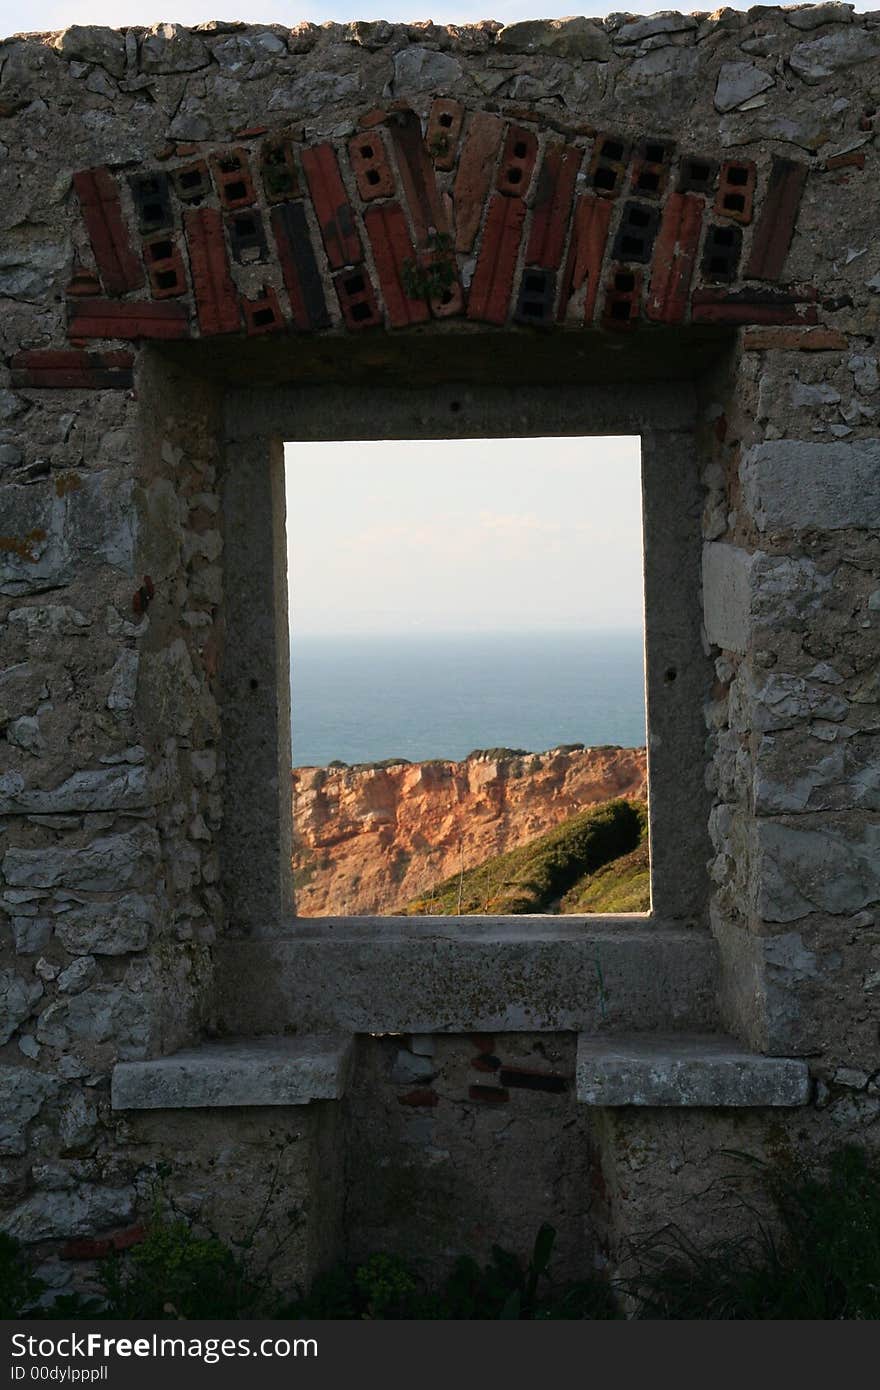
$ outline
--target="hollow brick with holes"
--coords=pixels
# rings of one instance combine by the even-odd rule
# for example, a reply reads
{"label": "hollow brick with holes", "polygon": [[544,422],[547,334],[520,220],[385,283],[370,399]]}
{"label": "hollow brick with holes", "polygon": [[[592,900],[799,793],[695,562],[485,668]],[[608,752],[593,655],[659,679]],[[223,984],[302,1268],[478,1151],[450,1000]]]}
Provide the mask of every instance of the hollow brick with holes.
{"label": "hollow brick with holes", "polygon": [[752,161],[728,160],[721,164],[718,189],[715,202],[715,212],[717,216],[731,219],[743,224],[748,224],[752,220],[757,174],[756,166]]}
{"label": "hollow brick with holes", "polygon": [[372,285],[365,269],[357,268],[339,273],[333,277],[333,283],[346,324],[353,332],[381,326],[383,319]]}
{"label": "hollow brick with holes", "polygon": [[622,331],[631,330],[638,325],[642,282],[642,271],[628,266],[612,265],[606,281],[605,296],[602,314],[602,327],[614,331]]}
{"label": "hollow brick with holes", "polygon": [[616,197],[623,187],[630,154],[630,143],[615,135],[601,134],[596,136],[588,171],[588,182],[599,197]]}
{"label": "hollow brick with holes", "polygon": [[381,135],[377,130],[356,136],[350,140],[348,148],[350,162],[361,198],[367,202],[390,197],[395,193],[395,182]]}
{"label": "hollow brick with holes", "polygon": [[212,157],[212,167],[214,179],[221,204],[224,208],[230,211],[253,204],[256,200],[256,196],[248,153],[242,149],[237,148],[224,151]]}
{"label": "hollow brick with holes", "polygon": [[264,141],[260,151],[260,171],[263,188],[267,202],[273,204],[298,196],[301,191],[292,142],[285,138],[274,138]]}
{"label": "hollow brick with holes", "polygon": [[430,108],[425,139],[426,146],[437,170],[448,172],[454,168],[458,151],[458,146],[465,114],[465,108],[460,102],[445,98],[435,98]]}
{"label": "hollow brick with holes", "polygon": [[255,336],[266,333],[279,331],[285,328],[285,321],[276,290],[270,286],[264,286],[260,294],[254,299],[242,297],[241,303],[244,314],[247,336]]}
{"label": "hollow brick with holes", "polygon": [[502,151],[496,182],[496,186],[499,191],[509,196],[525,197],[528,191],[537,156],[538,144],[535,134],[522,127],[514,125],[509,128]]}
{"label": "hollow brick with holes", "polygon": [[143,252],[153,298],[160,299],[179,297],[187,292],[186,275],[182,256],[175,237],[166,234],[161,234],[144,240]]}

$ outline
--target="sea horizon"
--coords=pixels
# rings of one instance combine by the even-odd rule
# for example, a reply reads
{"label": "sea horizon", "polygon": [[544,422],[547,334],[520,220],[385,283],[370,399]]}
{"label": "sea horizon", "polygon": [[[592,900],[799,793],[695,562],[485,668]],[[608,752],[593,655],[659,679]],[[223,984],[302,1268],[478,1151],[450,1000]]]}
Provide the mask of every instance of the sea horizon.
{"label": "sea horizon", "polygon": [[478,748],[511,747],[539,753],[564,744],[645,746],[644,639],[641,629],[532,631],[293,634],[291,645],[293,766],[322,766],[335,762],[354,764],[398,759],[414,762],[436,759],[459,761]]}

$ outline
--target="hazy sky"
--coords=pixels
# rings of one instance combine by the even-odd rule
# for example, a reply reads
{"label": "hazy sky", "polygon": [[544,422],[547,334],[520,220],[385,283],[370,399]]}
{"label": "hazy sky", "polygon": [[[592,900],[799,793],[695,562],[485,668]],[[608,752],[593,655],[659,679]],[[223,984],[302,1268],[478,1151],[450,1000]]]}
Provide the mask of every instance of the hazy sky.
{"label": "hazy sky", "polygon": [[642,623],[642,552],[639,441],[635,438],[572,439],[364,442],[356,444],[292,444],[286,450],[292,624],[294,633],[483,631],[545,629],[636,628]]}
{"label": "hazy sky", "polygon": [[[346,0],[342,3],[304,4],[304,0],[293,6],[280,0],[211,0],[149,0],[35,0],[22,6],[21,0],[0,0],[0,35],[23,31],[56,30],[73,24],[146,25],[168,20],[191,24],[222,18],[291,25],[305,19],[318,23],[328,20],[384,18],[393,22],[430,18],[438,23],[474,21],[490,17],[505,23],[540,16],[543,7],[535,0],[447,0],[420,8],[421,0]],[[598,5],[587,0],[574,10],[587,15],[603,15],[617,8],[612,0]],[[629,0],[622,8],[631,13],[651,13],[663,8],[663,3]],[[730,8],[748,9],[752,0],[730,0]],[[873,7],[877,0],[859,0],[855,7],[859,12]],[[697,8],[682,2],[681,9]]]}

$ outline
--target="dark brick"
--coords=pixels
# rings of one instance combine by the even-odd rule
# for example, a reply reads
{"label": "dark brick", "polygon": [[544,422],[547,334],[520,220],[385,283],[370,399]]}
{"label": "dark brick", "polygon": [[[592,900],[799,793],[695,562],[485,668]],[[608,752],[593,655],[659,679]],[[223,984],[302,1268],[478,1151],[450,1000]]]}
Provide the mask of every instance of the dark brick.
{"label": "dark brick", "polygon": [[795,228],[808,170],[806,164],[774,155],[767,191],[763,199],[761,211],[753,236],[751,251],[745,273],[748,278],[774,281],[781,277]]}
{"label": "dark brick", "polygon": [[817,323],[817,309],[810,294],[769,289],[746,289],[730,292],[717,289],[697,289],[692,296],[692,319],[694,323],[810,325]]}
{"label": "dark brick", "polygon": [[752,161],[730,160],[722,163],[718,190],[715,203],[716,214],[744,224],[749,223],[752,219],[754,195],[756,183],[756,166]]}
{"label": "dark brick", "polygon": [[639,202],[629,201],[622,208],[621,217],[612,252],[614,259],[622,263],[634,263],[645,264],[650,261],[659,223],[659,210],[654,206]]}
{"label": "dark brick", "polygon": [[189,337],[189,317],[183,305],[170,302],[124,302],[109,300],[82,300],[72,303],[68,332],[70,339],[104,338],[133,340],[142,339],[176,339]]}
{"label": "dark brick", "polygon": [[186,236],[200,333],[205,336],[235,332],[241,327],[241,315],[238,293],[230,273],[221,213],[215,209],[203,208],[185,213]]}
{"label": "dark brick", "polygon": [[518,323],[538,327],[550,327],[554,321],[556,278],[556,272],[552,270],[526,267],[522,274],[514,318]]}
{"label": "dark brick", "polygon": [[717,161],[699,156],[683,156],[681,160],[678,181],[678,191],[683,192],[690,192],[702,194],[708,197],[713,191],[717,182],[719,165]]}
{"label": "dark brick", "polygon": [[717,282],[731,283],[737,278],[742,244],[742,230],[737,227],[709,225],[704,243],[701,270],[703,278]]}
{"label": "dark brick", "polygon": [[664,209],[654,254],[650,286],[647,297],[646,315],[649,319],[669,324],[681,322],[684,318],[699,245],[704,207],[704,200],[696,194],[671,193]]}
{"label": "dark brick", "polygon": [[376,300],[374,291],[365,269],[361,267],[347,270],[333,277],[333,282],[345,321],[349,329],[357,331],[382,325],[382,315]]}
{"label": "dark brick", "polygon": [[75,173],[73,181],[104,289],[110,294],[121,294],[141,287],[144,283],[144,270],[132,248],[128,230],[123,219],[118,190],[114,179],[105,167]]}
{"label": "dark brick", "polygon": [[491,1053],[482,1053],[471,1060],[470,1064],[472,1068],[482,1072],[493,1073],[499,1070],[502,1064],[499,1058]]}
{"label": "dark brick", "polygon": [[226,209],[231,211],[253,204],[257,199],[247,153],[241,149],[231,149],[213,156],[212,161],[214,176],[221,204]]}
{"label": "dark brick", "polygon": [[495,1038],[493,1034],[477,1033],[473,1033],[468,1035],[470,1042],[482,1053],[493,1053],[495,1048]]}
{"label": "dark brick", "polygon": [[407,265],[413,274],[418,268],[404,213],[397,202],[370,209],[364,215],[364,222],[370,242],[382,293],[392,328],[400,328],[429,319],[430,311],[425,298],[409,298],[405,285]]}
{"label": "dark brick", "polygon": [[588,172],[588,180],[599,197],[616,197],[623,185],[630,152],[629,144],[616,135],[602,134],[596,136]]}
{"label": "dark brick", "polygon": [[281,330],[286,326],[276,290],[270,286],[264,286],[260,295],[254,300],[243,297],[241,301],[248,337]]}
{"label": "dark brick", "polygon": [[148,236],[161,232],[170,232],[173,228],[174,222],[169,190],[169,182],[168,175],[163,173],[151,173],[133,176],[128,180],[138,221],[138,228],[142,235]]}
{"label": "dark brick", "polygon": [[502,139],[504,124],[500,117],[487,112],[477,112],[471,118],[461,155],[453,189],[453,199],[455,223],[455,250],[466,254],[472,248],[479,229],[486,197],[490,186]]}
{"label": "dark brick", "polygon": [[822,327],[802,328],[748,328],[743,335],[743,346],[745,350],[758,351],[774,350],[799,351],[842,351],[849,350],[849,342],[846,336],[837,330]]}
{"label": "dark brick", "polygon": [[423,140],[420,119],[414,111],[406,109],[394,112],[389,117],[388,128],[396,151],[400,182],[409,210],[417,247],[423,248],[429,245],[433,234],[449,234],[448,216],[439,196],[434,169]]}
{"label": "dark brick", "polygon": [[502,1086],[540,1091],[559,1094],[565,1092],[570,1084],[568,1079],[560,1075],[542,1072],[526,1068],[502,1068],[499,1078]]}
{"label": "dark brick", "polygon": [[381,134],[377,131],[370,131],[357,136],[350,140],[348,148],[351,165],[361,198],[366,202],[393,196],[395,192],[395,183]]}
{"label": "dark brick", "polygon": [[572,303],[583,289],[583,322],[590,323],[593,319],[608,235],[612,208],[609,202],[591,195],[583,195],[577,199],[571,239],[557,317],[561,320],[565,318]]}
{"label": "dark brick", "polygon": [[257,209],[248,209],[228,215],[227,223],[231,248],[234,259],[241,264],[248,264],[265,261],[268,253],[262,215]]}
{"label": "dark brick", "polygon": [[146,1238],[146,1227],[139,1224],[104,1237],[85,1237],[69,1241],[62,1247],[61,1258],[71,1260],[85,1260],[103,1258],[115,1251],[123,1251],[143,1242]]}
{"label": "dark brick", "polygon": [[574,146],[557,143],[549,145],[543,158],[536,187],[526,254],[526,264],[552,270],[558,269],[561,263],[573,200],[576,180],[582,157],[582,151]]}
{"label": "dark brick", "polygon": [[267,201],[272,204],[296,197],[300,192],[299,179],[291,141],[281,138],[274,138],[263,142],[260,154],[260,168],[262,181]]}
{"label": "dark brick", "polygon": [[522,199],[512,199],[496,192],[491,199],[476,267],[468,298],[467,314],[469,318],[502,326],[507,320],[526,209]]}
{"label": "dark brick", "polygon": [[533,133],[520,126],[511,126],[508,130],[501,157],[496,182],[497,189],[505,195],[522,197],[526,195],[531,179],[537,156],[538,143],[537,138]]}
{"label": "dark brick", "polygon": [[78,264],[74,269],[71,279],[65,289],[65,297],[99,297],[101,292],[101,283],[99,277],[93,272]]}
{"label": "dark brick", "polygon": [[330,326],[330,318],[325,300],[323,284],[309,233],[305,210],[301,202],[289,202],[274,206],[271,213],[271,221],[286,290],[289,298],[294,327],[301,330],[326,328]]}
{"label": "dark brick", "polygon": [[330,266],[335,269],[358,264],[364,259],[361,244],[355,224],[353,211],[346,193],[333,147],[327,143],[305,148],[302,153],[302,164]]}
{"label": "dark brick", "polygon": [[505,1089],[498,1087],[475,1084],[469,1087],[468,1095],[472,1101],[489,1104],[505,1103],[509,1101],[509,1092]]}
{"label": "dark brick", "polygon": [[466,109],[461,103],[447,98],[435,98],[430,109],[425,140],[426,146],[436,169],[447,172],[453,170]]}
{"label": "dark brick", "polygon": [[207,163],[203,159],[173,170],[171,176],[177,197],[182,203],[196,205],[212,194],[213,190]]}
{"label": "dark brick", "polygon": [[607,282],[602,317],[602,326],[606,329],[617,331],[631,330],[638,325],[642,280],[642,271],[616,265],[611,267],[611,273]]}
{"label": "dark brick", "polygon": [[17,388],[46,389],[130,389],[133,383],[133,354],[123,350],[96,353],[79,350],[31,350],[18,353],[11,360],[11,384]]}

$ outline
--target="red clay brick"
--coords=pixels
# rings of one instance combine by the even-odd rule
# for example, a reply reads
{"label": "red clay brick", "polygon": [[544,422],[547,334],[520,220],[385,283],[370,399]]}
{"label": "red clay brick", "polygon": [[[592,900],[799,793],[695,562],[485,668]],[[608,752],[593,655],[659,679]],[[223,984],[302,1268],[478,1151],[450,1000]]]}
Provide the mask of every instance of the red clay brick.
{"label": "red clay brick", "polygon": [[596,136],[590,163],[588,169],[588,180],[598,197],[613,198],[618,195],[622,187],[630,153],[630,146],[625,140],[613,134],[603,133]]}
{"label": "red clay brick", "polygon": [[705,288],[695,291],[692,297],[692,321],[696,323],[787,325],[811,325],[817,322],[816,304],[808,301],[805,295],[767,290],[750,290],[728,291]]}
{"label": "red clay brick", "polygon": [[314,249],[312,245],[303,203],[292,201],[275,206],[271,213],[271,222],[285,285],[290,303],[294,327],[300,330],[319,329],[330,326],[323,285]]}
{"label": "red clay brick", "polygon": [[494,1034],[482,1033],[471,1033],[468,1038],[480,1053],[494,1053],[495,1049],[495,1038]]}
{"label": "red clay brick", "polygon": [[269,332],[279,331],[285,328],[284,316],[275,289],[270,286],[264,286],[261,294],[254,300],[242,297],[242,308],[244,313],[247,336],[254,336]]}
{"label": "red clay brick", "polygon": [[141,1243],[145,1240],[147,1232],[145,1225],[139,1224],[105,1237],[86,1237],[70,1241],[62,1248],[61,1258],[72,1260],[104,1258],[113,1251],[122,1251]]}
{"label": "red clay brick", "polygon": [[252,205],[257,200],[248,155],[244,150],[236,148],[225,151],[212,157],[213,172],[221,204],[228,211]]}
{"label": "red clay brick", "polygon": [[439,1097],[436,1091],[430,1088],[418,1088],[403,1095],[398,1095],[398,1104],[414,1107],[436,1107],[439,1103]]}
{"label": "red clay brick", "polygon": [[490,185],[505,125],[499,116],[478,111],[472,116],[460,159],[453,190],[455,221],[455,250],[465,254],[472,249],[482,218],[484,204]]}
{"label": "red clay brick", "polygon": [[410,298],[405,290],[405,267],[408,263],[414,273],[417,268],[416,256],[410,238],[404,213],[398,203],[392,203],[379,208],[373,208],[364,213],[364,222],[370,242],[382,292],[392,328],[399,328],[426,321],[430,316],[429,308],[424,298]]}
{"label": "red clay brick", "polygon": [[389,119],[389,129],[396,152],[400,181],[409,209],[417,246],[422,248],[429,245],[432,233],[448,234],[449,228],[447,214],[439,195],[434,168],[423,140],[420,119],[411,109],[396,111]]}
{"label": "red clay brick", "polygon": [[464,119],[465,109],[461,103],[447,98],[436,98],[432,104],[428,120],[425,142],[436,169],[445,172],[451,171],[454,167],[458,144]]}
{"label": "red clay brick", "polygon": [[373,288],[365,269],[360,267],[347,270],[333,277],[333,281],[337,296],[347,327],[354,332],[382,325],[382,315],[377,302]]}
{"label": "red clay brick", "polygon": [[305,148],[302,153],[302,163],[330,266],[335,269],[358,264],[364,259],[361,244],[355,225],[354,216],[341,176],[335,152],[329,143]]}
{"label": "red clay brick", "polygon": [[104,289],[111,294],[121,294],[141,287],[144,283],[144,270],[132,248],[128,230],[124,221],[116,182],[105,167],[75,173],[73,180]]}
{"label": "red clay brick", "polygon": [[674,142],[659,138],[644,140],[639,144],[633,166],[630,185],[632,192],[641,197],[659,199],[663,196],[668,180],[670,162],[675,149]]}
{"label": "red clay brick", "polygon": [[590,194],[579,197],[576,204],[573,229],[558,311],[559,320],[565,319],[571,302],[584,286],[583,321],[589,324],[593,319],[612,210],[608,201]]}
{"label": "red clay brick", "polygon": [[181,254],[173,236],[162,234],[144,240],[143,246],[152,295],[156,300],[178,297],[186,293],[187,285],[185,270]]}
{"label": "red clay brick", "polygon": [[499,1087],[487,1086],[475,1084],[470,1086],[468,1093],[471,1100],[483,1103],[494,1104],[505,1103],[509,1101],[509,1092]]}
{"label": "red clay brick", "polygon": [[508,130],[502,154],[496,181],[496,188],[505,195],[524,197],[529,187],[537,156],[538,143],[536,135],[522,127],[512,125]]}
{"label": "red clay brick", "polygon": [[684,320],[701,232],[704,200],[696,194],[672,193],[664,210],[653,258],[652,272],[646,307],[646,315],[649,319],[670,324]]}
{"label": "red clay brick", "polygon": [[745,273],[747,277],[769,281],[778,280],[782,273],[794,231],[808,171],[806,164],[774,155],[767,192],[764,197],[761,212],[754,232],[751,250]]}
{"label": "red clay brick", "polygon": [[864,150],[858,150],[833,156],[827,159],[824,164],[824,169],[829,172],[843,168],[855,167],[861,170],[865,168],[866,155]]}
{"label": "red clay brick", "polygon": [[223,228],[222,215],[217,209],[189,210],[185,215],[185,229],[200,332],[204,336],[235,332],[241,327],[241,315],[237,290],[231,276]]}
{"label": "red clay brick", "polygon": [[716,214],[744,224],[751,222],[756,181],[756,166],[752,161],[738,160],[729,160],[722,163],[718,190],[715,205]]}
{"label": "red clay brick", "polygon": [[179,167],[171,171],[171,178],[178,199],[187,204],[201,202],[214,192],[207,163],[203,160],[199,160]]}
{"label": "red clay brick", "polygon": [[522,199],[512,199],[496,192],[491,201],[477,263],[468,298],[467,317],[501,326],[507,319],[526,209]]}
{"label": "red clay brick", "polygon": [[557,269],[561,262],[576,180],[583,153],[577,147],[557,143],[548,146],[543,159],[536,187],[531,224],[526,253],[526,264],[548,269]]}
{"label": "red clay brick", "polygon": [[376,130],[357,136],[350,140],[348,148],[351,165],[361,198],[366,202],[393,196],[395,192],[394,178],[388,160],[381,134]]}
{"label": "red clay brick", "polygon": [[626,331],[635,328],[639,321],[639,312],[642,283],[642,272],[630,266],[613,265],[606,284],[606,292],[601,321],[604,329],[616,331]]}
{"label": "red clay brick", "polygon": [[81,266],[77,266],[74,270],[72,277],[65,290],[66,297],[99,297],[101,292],[101,282],[97,275]]}
{"label": "red clay brick", "polygon": [[470,1064],[472,1068],[485,1073],[493,1073],[499,1070],[502,1064],[499,1058],[490,1053],[484,1053],[472,1059]]}
{"label": "red clay brick", "polygon": [[110,339],[178,339],[190,336],[188,316],[183,304],[168,302],[125,302],[97,299],[73,302],[67,335],[72,339],[105,338]]}
{"label": "red clay brick", "polygon": [[820,327],[800,329],[796,328],[770,328],[748,328],[743,335],[743,345],[746,350],[756,351],[773,350],[822,351],[839,351],[848,350],[849,342],[846,336],[837,330]]}
{"label": "red clay brick", "polygon": [[453,276],[446,275],[448,282],[439,295],[432,296],[429,301],[431,310],[435,318],[445,318],[461,315],[464,311],[464,296],[453,252],[438,251],[433,253],[420,253],[419,261],[422,266],[428,268],[444,260],[451,268]]}
{"label": "red clay brick", "polygon": [[78,350],[31,350],[18,353],[11,360],[11,384],[15,387],[38,389],[127,389],[132,386],[134,357],[132,353],[123,350],[95,353]]}

